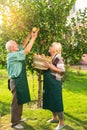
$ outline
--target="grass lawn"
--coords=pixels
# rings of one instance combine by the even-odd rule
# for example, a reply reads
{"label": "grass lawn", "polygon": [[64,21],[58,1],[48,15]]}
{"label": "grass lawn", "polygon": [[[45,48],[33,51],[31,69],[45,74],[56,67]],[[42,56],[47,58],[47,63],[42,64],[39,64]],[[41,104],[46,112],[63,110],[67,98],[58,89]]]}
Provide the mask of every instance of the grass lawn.
{"label": "grass lawn", "polygon": [[[77,70],[71,69],[66,73],[65,81],[63,83],[63,98],[64,104],[65,122],[66,126],[62,129],[65,130],[87,130],[87,71],[83,71],[81,70],[79,75],[78,76]],[[22,123],[25,128],[24,130],[54,130],[54,128],[58,125],[55,123],[52,124],[45,122],[52,117],[51,112],[47,110],[44,110],[40,108],[39,109],[36,107],[36,103],[31,102],[30,104],[25,104],[24,106],[23,117],[26,117],[27,119],[26,121]],[[10,113],[11,97],[11,93],[7,88],[7,72],[4,70],[0,70],[0,130],[12,130],[12,128],[10,128]],[[37,98],[38,87],[37,76],[35,75],[28,74],[29,87],[30,87],[31,98],[32,100],[36,100]]]}

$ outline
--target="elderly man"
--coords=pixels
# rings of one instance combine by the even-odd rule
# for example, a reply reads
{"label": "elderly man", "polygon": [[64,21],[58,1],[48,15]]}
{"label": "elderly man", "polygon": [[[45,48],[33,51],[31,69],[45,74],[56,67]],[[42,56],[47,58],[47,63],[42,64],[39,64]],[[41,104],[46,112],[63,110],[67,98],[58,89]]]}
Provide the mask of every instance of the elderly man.
{"label": "elderly man", "polygon": [[[11,123],[12,123],[11,127],[19,129],[22,129],[23,127],[20,123],[21,118],[23,109],[23,104],[29,102],[30,100],[30,95],[27,79],[26,73],[25,60],[26,56],[30,51],[36,38],[37,38],[37,35],[39,30],[37,28],[37,31],[33,33],[34,32],[29,33],[27,37],[25,39],[22,45],[23,46],[18,46],[18,45],[15,41],[11,40],[6,43],[6,48],[8,52],[7,59],[7,67],[8,75],[10,79],[10,88],[12,93],[12,97],[11,114]],[[28,44],[28,42],[30,38],[30,42]]]}

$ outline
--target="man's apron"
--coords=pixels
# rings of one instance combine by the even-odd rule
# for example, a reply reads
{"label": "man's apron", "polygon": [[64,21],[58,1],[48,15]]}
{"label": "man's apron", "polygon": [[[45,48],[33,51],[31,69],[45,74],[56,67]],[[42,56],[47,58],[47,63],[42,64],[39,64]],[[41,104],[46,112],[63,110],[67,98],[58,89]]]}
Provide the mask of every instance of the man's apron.
{"label": "man's apron", "polygon": [[44,77],[43,81],[44,79],[43,84],[43,109],[47,109],[52,111],[53,112],[62,112],[63,111],[63,107],[62,94],[62,81],[59,81],[54,78],[50,73],[50,70],[46,70],[45,72],[44,70]]}
{"label": "man's apron", "polygon": [[17,96],[18,100],[18,104],[22,104],[26,103],[30,101],[30,94],[28,84],[26,72],[25,62],[24,61],[20,62],[22,63],[22,69],[20,75],[16,78],[14,78],[14,81],[16,89]]}

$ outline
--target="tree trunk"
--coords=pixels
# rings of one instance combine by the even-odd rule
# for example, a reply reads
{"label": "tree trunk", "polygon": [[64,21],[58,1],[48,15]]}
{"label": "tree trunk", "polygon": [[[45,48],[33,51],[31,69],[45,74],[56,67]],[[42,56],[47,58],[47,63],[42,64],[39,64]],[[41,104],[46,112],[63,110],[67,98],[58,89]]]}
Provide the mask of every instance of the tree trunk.
{"label": "tree trunk", "polygon": [[42,83],[41,74],[41,70],[38,74],[38,99],[37,106],[39,109],[42,105]]}

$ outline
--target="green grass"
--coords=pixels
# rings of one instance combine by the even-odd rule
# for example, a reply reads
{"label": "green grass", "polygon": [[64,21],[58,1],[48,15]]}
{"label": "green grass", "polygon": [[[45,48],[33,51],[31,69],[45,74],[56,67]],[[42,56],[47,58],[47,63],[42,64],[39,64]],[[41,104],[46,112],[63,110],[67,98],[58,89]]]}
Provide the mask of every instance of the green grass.
{"label": "green grass", "polygon": [[[73,70],[69,70],[66,74],[66,77],[63,79],[65,79],[63,83],[63,100],[64,104],[65,122],[66,126],[65,126],[64,130],[87,130],[87,71],[82,71],[81,69],[79,76],[77,72],[78,71],[71,69]],[[36,106],[36,102],[32,103],[34,102],[31,102],[29,105],[27,104],[24,105],[23,117],[27,117],[29,119],[23,123],[22,123],[25,128],[24,130],[54,130],[54,129],[57,125],[58,124],[54,124],[46,123],[47,120],[52,117],[51,112],[47,110],[44,110],[40,108],[38,109]],[[7,81],[8,77],[7,76],[7,72],[4,70],[0,70],[0,117],[1,115],[0,122],[0,130],[12,130],[12,128],[10,128],[10,113],[11,97],[11,93],[7,88]],[[37,76],[35,75],[32,76],[32,75],[28,73],[28,78],[30,90],[31,96],[32,101],[37,99],[38,85]]]}

